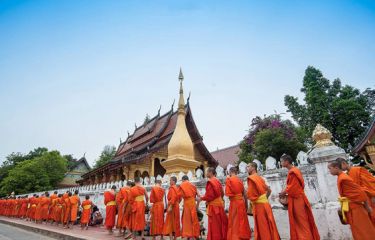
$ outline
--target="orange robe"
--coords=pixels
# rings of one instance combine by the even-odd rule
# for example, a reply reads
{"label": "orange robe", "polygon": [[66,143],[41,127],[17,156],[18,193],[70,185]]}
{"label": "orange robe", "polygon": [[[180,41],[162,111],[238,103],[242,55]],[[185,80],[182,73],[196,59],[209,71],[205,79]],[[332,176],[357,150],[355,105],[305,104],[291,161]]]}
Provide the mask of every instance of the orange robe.
{"label": "orange robe", "polygon": [[122,228],[126,228],[131,229],[131,214],[132,210],[131,209],[131,205],[130,201],[132,197],[131,198],[130,187],[128,186],[121,188],[121,190],[123,197],[123,215],[122,224]]}
{"label": "orange robe", "polygon": [[220,182],[216,177],[211,177],[208,181],[206,185],[206,190],[205,195],[201,197],[202,201],[206,201],[207,208],[208,222],[208,227],[207,240],[227,240],[227,235],[228,219],[224,209],[224,203],[223,199],[224,193],[222,186]]}
{"label": "orange robe", "polygon": [[372,221],[375,227],[375,204],[372,200],[372,198],[375,198],[375,178],[369,171],[362,167],[351,167],[349,173],[348,171],[348,175],[354,180],[354,182],[361,186],[362,190],[366,193],[368,197],[368,201],[373,210],[371,215]]}
{"label": "orange robe", "polygon": [[53,194],[50,196],[51,202],[49,210],[49,215],[48,219],[50,220],[54,220],[54,217],[56,205],[56,200],[58,196],[55,194]]}
{"label": "orange robe", "polygon": [[367,199],[366,193],[362,190],[360,186],[353,181],[349,176],[342,172],[338,177],[337,181],[338,189],[339,193],[341,197],[345,197],[349,199],[349,212],[346,212],[347,221],[351,227],[353,238],[356,240],[371,240],[375,238],[375,228],[372,223],[369,215],[363,204]]}
{"label": "orange robe", "polygon": [[123,228],[122,224],[123,220],[123,211],[124,203],[123,198],[124,200],[123,191],[125,190],[121,190],[124,188],[121,188],[119,192],[116,195],[116,200],[117,210],[118,216],[117,217],[116,228],[119,229]]}
{"label": "orange robe", "polygon": [[58,223],[63,223],[64,219],[65,203],[64,199],[59,197],[55,199],[56,203],[54,214],[54,221]]}
{"label": "orange robe", "polygon": [[132,231],[143,231],[144,229],[146,224],[145,219],[145,204],[144,200],[145,190],[143,187],[139,186],[135,186],[130,189],[130,190],[132,198],[131,200],[132,208],[131,219],[131,223]]}
{"label": "orange robe", "polygon": [[261,201],[262,198],[266,197],[267,192],[268,188],[263,178],[257,174],[253,174],[247,178],[248,188],[247,195],[248,199],[252,202],[254,222],[255,223],[254,230],[254,240],[279,240],[280,238],[272,211],[271,205],[267,202]]}
{"label": "orange robe", "polygon": [[91,216],[92,202],[91,200],[84,200],[81,205],[82,205],[82,209],[81,220],[80,219],[81,224],[88,224],[90,221]]}
{"label": "orange robe", "polygon": [[74,195],[70,197],[69,196],[69,200],[71,205],[71,213],[70,220],[71,222],[75,222],[77,219],[78,207],[80,203],[80,199],[78,195]]}
{"label": "orange robe", "polygon": [[200,227],[197,212],[196,200],[197,192],[196,186],[187,181],[183,181],[185,182],[182,182],[179,188],[179,194],[184,200],[184,205],[182,215],[182,237],[185,237],[190,238],[195,237],[195,238],[199,237],[200,231]]}
{"label": "orange robe", "polygon": [[242,182],[236,175],[231,177],[227,177],[226,182],[225,191],[225,195],[229,197],[230,201],[227,238],[229,240],[250,239],[251,235],[250,225],[248,220],[246,207],[245,204],[245,200],[243,196],[244,192],[244,187]]}
{"label": "orange robe", "polygon": [[30,206],[28,210],[28,217],[31,219],[35,219],[36,205],[37,207],[36,203],[36,199],[35,197],[31,197],[29,201],[30,202]]}
{"label": "orange robe", "polygon": [[319,240],[320,238],[319,233],[317,229],[310,204],[304,192],[304,180],[301,173],[299,169],[293,166],[289,171],[287,177],[287,183],[286,191],[288,195],[288,211],[290,227],[290,239],[293,240],[306,240]]}
{"label": "orange robe", "polygon": [[37,220],[37,221],[42,219],[41,210],[41,204],[44,197],[40,197],[39,199],[39,197],[35,199],[36,205],[35,216],[35,220]]}
{"label": "orange robe", "polygon": [[[71,205],[69,196],[64,194],[63,197],[65,204],[64,214],[63,223],[66,224],[70,221],[71,213]],[[65,199],[64,197],[65,195]]]}
{"label": "orange robe", "polygon": [[174,186],[170,186],[167,196],[168,203],[168,207],[167,210],[170,206],[172,207],[172,211],[167,211],[166,218],[164,224],[163,231],[164,235],[170,235],[168,234],[174,233],[175,238],[176,237],[180,237],[181,235],[180,222],[180,210],[179,205],[180,201],[180,197],[178,193],[178,189],[177,186],[173,185]]}
{"label": "orange robe", "polygon": [[162,235],[163,233],[164,219],[164,204],[163,200],[165,192],[164,189],[158,186],[154,186],[156,187],[152,187],[150,197],[150,202],[153,204],[151,210],[151,216],[150,231],[151,235]]}
{"label": "orange robe", "polygon": [[109,191],[105,191],[104,194],[104,203],[106,206],[106,210],[105,225],[108,230],[110,230],[115,226],[116,210],[115,194],[113,192]]}
{"label": "orange robe", "polygon": [[50,202],[51,202],[49,197],[45,197],[41,199],[41,219],[44,220],[48,220],[49,212],[48,213],[49,209]]}
{"label": "orange robe", "polygon": [[19,213],[19,217],[23,218],[26,217],[26,214],[29,201],[28,198],[23,198],[25,199],[22,199],[21,203],[21,207]]}

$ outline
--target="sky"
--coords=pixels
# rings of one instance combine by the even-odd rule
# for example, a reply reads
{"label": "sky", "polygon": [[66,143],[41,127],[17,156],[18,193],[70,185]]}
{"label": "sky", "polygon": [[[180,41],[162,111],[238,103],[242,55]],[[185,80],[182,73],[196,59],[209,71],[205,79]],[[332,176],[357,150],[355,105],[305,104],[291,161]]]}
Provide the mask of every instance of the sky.
{"label": "sky", "polygon": [[311,65],[321,70],[329,80],[340,78],[342,82],[363,90],[375,86],[375,1],[190,1],[186,0],[174,1],[98,1],[90,0],[38,1],[0,0],[0,162],[12,152],[26,153],[37,147],[46,147],[79,158],[85,154],[90,165],[97,159],[105,145],[117,145],[127,137],[127,131],[133,133],[135,124],[141,125],[147,113],[150,117],[155,116],[161,105],[161,114],[169,110],[174,99],[178,100],[178,73],[181,66],[185,77],[184,83],[185,97],[191,92],[190,102],[195,121],[207,147],[210,151],[237,144],[246,134],[252,118],[259,115],[287,112],[283,97],[288,94],[304,99],[300,92],[305,69]]}

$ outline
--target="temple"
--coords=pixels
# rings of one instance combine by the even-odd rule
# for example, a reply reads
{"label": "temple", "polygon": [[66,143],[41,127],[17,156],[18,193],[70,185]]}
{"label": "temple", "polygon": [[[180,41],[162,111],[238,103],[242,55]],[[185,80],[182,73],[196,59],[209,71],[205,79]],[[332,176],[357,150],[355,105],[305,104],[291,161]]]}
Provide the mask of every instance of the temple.
{"label": "temple", "polygon": [[148,177],[169,174],[177,174],[180,172],[194,171],[199,168],[203,170],[210,166],[215,167],[219,164],[212,156],[206,147],[194,121],[188,97],[186,105],[185,103],[183,87],[183,75],[180,68],[179,79],[180,83],[178,107],[174,112],[174,103],[169,111],[161,115],[159,110],[156,116],[146,121],[140,126],[135,129],[133,133],[128,135],[125,141],[120,143],[113,159],[106,164],[83,175],[81,180],[77,182],[82,185],[93,184],[122,180],[131,179],[135,177]]}
{"label": "temple", "polygon": [[361,157],[365,160],[367,166],[373,170],[374,172],[375,170],[375,116],[365,132],[364,133],[357,141],[355,146],[352,150],[352,153]]}

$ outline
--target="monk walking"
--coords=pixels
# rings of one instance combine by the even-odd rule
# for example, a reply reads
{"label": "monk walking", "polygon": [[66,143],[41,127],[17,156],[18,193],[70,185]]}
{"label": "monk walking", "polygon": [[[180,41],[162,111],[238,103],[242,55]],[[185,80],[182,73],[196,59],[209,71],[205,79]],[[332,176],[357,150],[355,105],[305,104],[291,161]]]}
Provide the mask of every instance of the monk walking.
{"label": "monk walking", "polygon": [[340,161],[341,165],[343,171],[347,171],[348,175],[352,178],[355,183],[359,185],[366,194],[368,198],[368,202],[372,209],[371,216],[372,221],[375,227],[375,177],[366,169],[362,167],[358,166],[352,167],[354,166],[350,166],[346,160],[342,158],[335,159],[339,161]]}
{"label": "monk walking", "polygon": [[41,211],[41,205],[43,198],[44,200],[44,195],[42,195],[39,199],[39,196],[37,195],[35,200],[36,204],[35,217],[35,221],[36,223],[40,223],[42,218]]}
{"label": "monk walking", "polygon": [[64,223],[64,228],[68,228],[70,227],[69,225],[71,214],[71,205],[70,198],[72,195],[72,193],[71,192],[67,192],[67,193],[63,195],[64,200],[65,204],[64,214],[64,218],[63,225]]}
{"label": "monk walking", "polygon": [[337,176],[338,176],[337,183],[338,189],[340,196],[339,200],[341,204],[341,208],[343,216],[343,220],[347,222],[350,226],[352,231],[353,238],[356,240],[370,240],[374,239],[375,235],[375,229],[368,214],[373,209],[368,205],[366,193],[362,190],[360,186],[354,182],[352,178],[342,172],[341,166],[341,162],[337,160],[331,163],[330,163],[328,167],[331,174]]}
{"label": "monk walking", "polygon": [[228,228],[227,239],[229,240],[250,239],[251,235],[250,225],[249,224],[247,215],[246,204],[247,202],[244,197],[245,195],[244,187],[242,182],[237,176],[237,170],[234,166],[229,170],[230,176],[226,178],[225,195],[229,197],[230,201],[229,213],[228,222]]}
{"label": "monk walking", "polygon": [[75,190],[74,195],[70,197],[69,196],[69,200],[71,205],[71,211],[70,220],[72,227],[76,223],[77,219],[78,207],[80,204],[80,199],[78,195],[79,191],[77,190]]}
{"label": "monk walking", "polygon": [[59,223],[63,223],[64,218],[65,202],[63,198],[63,194],[58,194],[58,196],[55,201],[56,201],[56,203],[54,215],[54,220],[57,226]]}
{"label": "monk walking", "polygon": [[45,192],[44,196],[41,201],[41,219],[42,221],[46,221],[47,223],[49,214],[48,210],[49,212],[49,207],[51,202],[49,197],[49,193],[47,192]]}
{"label": "monk walking", "polygon": [[127,186],[124,187],[120,190],[122,190],[123,200],[123,207],[122,212],[123,210],[122,228],[124,229],[124,234],[126,229],[127,231],[127,235],[125,235],[125,239],[129,238],[132,234],[131,225],[131,215],[132,213],[131,204],[130,202],[132,198],[131,196],[130,189],[135,186],[134,182],[131,181],[127,181]]}
{"label": "monk walking", "polygon": [[290,240],[298,240],[302,239],[311,240],[319,240],[320,238],[315,222],[310,204],[304,192],[304,180],[302,174],[298,168],[292,165],[293,161],[289,155],[285,154],[281,156],[281,165],[288,169],[287,182],[286,180],[287,188],[278,195],[282,197],[288,196],[288,211],[290,227]]}
{"label": "monk walking", "polygon": [[132,221],[131,225],[133,233],[133,237],[137,236],[138,233],[141,232],[141,238],[143,238],[144,234],[145,224],[146,226],[145,217],[145,201],[148,202],[148,196],[146,191],[142,185],[139,177],[136,177],[134,181],[135,182],[135,186],[130,189],[131,196],[132,196],[131,200],[132,208],[131,221]]}
{"label": "monk walking", "polygon": [[119,231],[119,236],[123,235],[122,234],[123,225],[122,223],[124,218],[123,215],[124,201],[125,187],[121,188],[120,188],[119,192],[116,195],[115,202],[116,200],[117,211],[118,217],[117,215],[116,227]]}
{"label": "monk walking", "polygon": [[51,202],[49,210],[49,214],[48,218],[51,223],[52,225],[54,221],[54,216],[56,208],[56,200],[58,196],[57,193],[59,192],[55,191],[50,197]]}
{"label": "monk walking", "polygon": [[276,225],[271,206],[268,201],[268,198],[271,193],[271,189],[267,186],[263,178],[257,174],[257,164],[253,162],[248,164],[247,168],[249,175],[247,181],[248,185],[247,196],[250,201],[253,208],[253,214],[255,226],[254,229],[254,236],[255,240],[279,240],[280,238]]}
{"label": "monk walking", "polygon": [[164,190],[161,186],[161,180],[155,180],[155,186],[151,188],[150,201],[152,203],[151,214],[150,233],[153,239],[155,239],[155,236],[161,235],[162,240],[163,238],[164,214],[164,204],[163,200],[165,195],[165,191]]}
{"label": "monk walking", "polygon": [[91,200],[89,195],[87,195],[86,194],[85,199],[82,203],[82,211],[80,223],[81,223],[81,229],[87,228],[85,229],[88,230],[88,225],[90,221],[92,208],[93,204]]}
{"label": "monk walking", "polygon": [[113,232],[113,227],[115,226],[116,210],[115,193],[116,187],[114,184],[111,189],[104,192],[104,203],[106,207],[106,211],[105,226],[110,234],[114,233]]}
{"label": "monk walking", "polygon": [[21,218],[25,218],[27,213],[27,210],[29,202],[28,196],[24,196],[22,199],[21,210],[20,208],[19,217]]}
{"label": "monk walking", "polygon": [[196,186],[190,183],[187,175],[182,176],[182,182],[179,189],[179,195],[183,198],[184,202],[182,216],[182,237],[186,237],[188,239],[195,239],[199,237],[200,231],[200,227],[198,218],[197,213],[197,205],[200,204],[196,202],[198,194],[197,191]]}
{"label": "monk walking", "polygon": [[178,193],[178,189],[176,185],[177,179],[174,175],[170,179],[170,187],[167,196],[168,203],[167,210],[166,218],[164,224],[163,231],[163,235],[169,235],[170,239],[176,239],[181,236],[180,221],[180,207],[179,209],[180,198]]}
{"label": "monk walking", "polygon": [[224,203],[223,199],[224,193],[221,183],[216,177],[216,171],[214,167],[209,167],[206,172],[206,175],[208,179],[206,186],[206,190],[205,195],[201,197],[201,200],[206,201],[207,208],[208,224],[208,229],[207,240],[227,240],[227,231],[228,219],[225,213],[224,208]]}

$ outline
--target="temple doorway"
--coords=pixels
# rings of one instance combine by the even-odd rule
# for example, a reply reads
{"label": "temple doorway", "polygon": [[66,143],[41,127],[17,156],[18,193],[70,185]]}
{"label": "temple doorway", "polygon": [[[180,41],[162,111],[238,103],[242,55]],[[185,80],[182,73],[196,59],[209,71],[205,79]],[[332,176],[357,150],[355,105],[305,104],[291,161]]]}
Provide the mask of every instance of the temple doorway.
{"label": "temple doorway", "polygon": [[160,162],[161,162],[159,158],[155,158],[154,161],[154,176],[155,178],[159,175],[163,177],[166,171],[166,169],[162,166]]}

